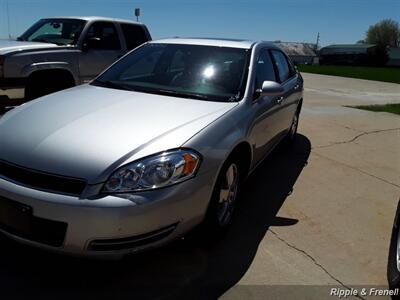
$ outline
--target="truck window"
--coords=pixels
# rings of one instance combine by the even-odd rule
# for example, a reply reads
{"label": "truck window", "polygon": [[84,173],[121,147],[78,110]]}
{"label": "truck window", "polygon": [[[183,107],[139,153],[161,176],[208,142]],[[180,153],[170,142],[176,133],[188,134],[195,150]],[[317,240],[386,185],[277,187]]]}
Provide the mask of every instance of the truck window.
{"label": "truck window", "polygon": [[144,43],[148,40],[145,31],[141,26],[129,24],[123,24],[122,22],[121,26],[128,50],[131,50]]}
{"label": "truck window", "polygon": [[36,23],[31,27],[22,35],[17,39],[23,41],[29,41],[49,43],[54,43],[58,45],[75,45],[77,42],[86,22],[86,21],[75,19],[56,19],[42,19]]}
{"label": "truck window", "polygon": [[86,40],[93,38],[99,38],[100,40],[99,45],[95,48],[106,50],[117,50],[121,49],[120,41],[114,24],[109,22],[96,22],[91,25],[88,31],[86,36]]}

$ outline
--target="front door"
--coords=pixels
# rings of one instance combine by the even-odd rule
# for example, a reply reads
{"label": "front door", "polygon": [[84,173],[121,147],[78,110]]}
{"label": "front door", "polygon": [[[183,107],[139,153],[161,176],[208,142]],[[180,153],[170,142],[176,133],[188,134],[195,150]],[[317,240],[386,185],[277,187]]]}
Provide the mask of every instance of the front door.
{"label": "front door", "polygon": [[288,60],[284,53],[278,50],[271,50],[272,56],[277,73],[278,80],[282,85],[284,89],[284,93],[280,99],[279,106],[280,106],[279,121],[279,130],[282,135],[286,133],[287,129],[289,129],[293,121],[293,118],[296,112],[297,106],[298,101],[299,103],[298,94],[299,96],[298,89],[300,88],[298,74],[291,65]]}
{"label": "front door", "polygon": [[90,27],[86,33],[79,59],[80,78],[82,83],[88,82],[99,74],[119,58],[123,55],[120,39],[115,25],[111,22],[95,22]]}
{"label": "front door", "polygon": [[[250,139],[253,148],[254,164],[257,164],[271,149],[274,145],[281,126],[279,118],[279,113],[280,107],[277,101],[277,97],[265,96],[261,96],[258,98],[254,99],[252,104],[253,116],[254,121],[250,130]],[[255,90],[261,89],[264,81],[277,81],[271,57],[267,49],[262,49],[259,54],[256,66]]]}

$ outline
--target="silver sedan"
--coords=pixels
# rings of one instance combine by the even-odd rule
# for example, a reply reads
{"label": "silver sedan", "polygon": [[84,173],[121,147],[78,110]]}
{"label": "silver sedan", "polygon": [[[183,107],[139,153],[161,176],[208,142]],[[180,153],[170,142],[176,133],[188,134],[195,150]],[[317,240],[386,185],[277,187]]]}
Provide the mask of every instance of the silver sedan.
{"label": "silver sedan", "polygon": [[165,39],[144,44],[122,58],[89,84],[73,88],[43,97],[12,110],[0,118],[0,231],[18,241],[45,249],[78,255],[121,255],[158,246],[182,236],[199,224],[213,236],[223,233],[231,222],[239,189],[245,179],[275,146],[282,142],[289,146],[295,137],[303,98],[303,80],[283,51],[269,42],[205,39]]}

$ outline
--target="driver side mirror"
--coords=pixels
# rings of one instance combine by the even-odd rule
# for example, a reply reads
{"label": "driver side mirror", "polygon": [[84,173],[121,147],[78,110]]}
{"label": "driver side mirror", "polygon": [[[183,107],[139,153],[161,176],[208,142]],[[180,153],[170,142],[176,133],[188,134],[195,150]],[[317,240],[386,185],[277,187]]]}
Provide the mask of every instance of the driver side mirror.
{"label": "driver side mirror", "polygon": [[88,39],[83,43],[82,48],[83,51],[88,51],[90,49],[96,49],[100,48],[101,43],[101,39],[97,37],[92,37]]}
{"label": "driver side mirror", "polygon": [[256,90],[256,92],[260,97],[267,96],[279,96],[283,94],[284,93],[284,89],[282,85],[280,83],[273,81],[264,81],[261,89]]}

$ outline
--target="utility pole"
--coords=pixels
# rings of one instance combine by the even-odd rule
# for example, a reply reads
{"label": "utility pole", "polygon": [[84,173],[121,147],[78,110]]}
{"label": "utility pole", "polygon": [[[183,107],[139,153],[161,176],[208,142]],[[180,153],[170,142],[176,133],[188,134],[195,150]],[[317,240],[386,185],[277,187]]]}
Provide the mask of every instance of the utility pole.
{"label": "utility pole", "polygon": [[318,50],[320,38],[320,34],[318,31],[317,38],[315,48],[315,50]]}
{"label": "utility pole", "polygon": [[10,22],[9,9],[9,5],[8,0],[6,2],[6,7],[7,21],[8,35],[9,39],[11,39],[10,26]]}

